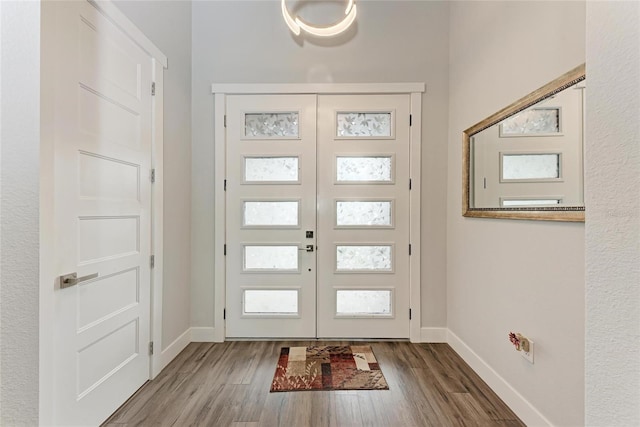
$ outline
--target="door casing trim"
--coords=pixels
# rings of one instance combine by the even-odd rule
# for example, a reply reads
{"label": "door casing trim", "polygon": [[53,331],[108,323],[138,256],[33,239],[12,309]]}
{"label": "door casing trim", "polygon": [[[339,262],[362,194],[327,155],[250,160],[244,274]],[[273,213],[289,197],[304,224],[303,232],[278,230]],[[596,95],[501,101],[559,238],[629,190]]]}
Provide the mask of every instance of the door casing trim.
{"label": "door casing trim", "polygon": [[226,202],[224,184],[226,177],[226,136],[225,119],[227,95],[248,94],[352,94],[356,95],[371,94],[410,94],[410,114],[415,117],[410,128],[410,174],[412,182],[410,197],[409,227],[411,236],[419,236],[416,240],[411,242],[410,271],[410,299],[411,303],[410,342],[421,342],[421,267],[420,259],[421,253],[420,242],[421,230],[420,226],[421,208],[421,154],[422,96],[426,89],[424,83],[346,83],[344,84],[212,84],[212,92],[214,96],[215,117],[214,146],[215,170],[214,175],[214,203],[216,207],[214,217],[214,327],[213,342],[225,342],[225,321],[224,317],[226,284],[225,257],[223,249],[226,241]]}
{"label": "door casing trim", "polygon": [[421,93],[425,92],[425,83],[408,82],[408,83],[314,83],[289,84],[285,83],[245,84],[212,84],[211,88],[213,94],[231,95],[246,94],[319,94],[402,94]]}

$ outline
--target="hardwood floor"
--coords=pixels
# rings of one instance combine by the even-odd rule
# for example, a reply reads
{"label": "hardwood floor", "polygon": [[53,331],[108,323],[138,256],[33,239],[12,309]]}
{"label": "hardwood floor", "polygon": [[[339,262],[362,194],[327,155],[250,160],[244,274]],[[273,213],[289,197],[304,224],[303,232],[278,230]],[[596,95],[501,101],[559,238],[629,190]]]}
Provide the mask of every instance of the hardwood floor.
{"label": "hardwood floor", "polygon": [[285,426],[295,427],[314,426],[525,426],[518,418],[447,344],[411,344],[407,342],[370,342],[390,387],[389,391],[313,391],[270,393],[269,390],[281,346],[334,345],[348,345],[350,342],[291,341],[259,342],[191,343],[158,377],[144,386],[102,425],[107,426]]}

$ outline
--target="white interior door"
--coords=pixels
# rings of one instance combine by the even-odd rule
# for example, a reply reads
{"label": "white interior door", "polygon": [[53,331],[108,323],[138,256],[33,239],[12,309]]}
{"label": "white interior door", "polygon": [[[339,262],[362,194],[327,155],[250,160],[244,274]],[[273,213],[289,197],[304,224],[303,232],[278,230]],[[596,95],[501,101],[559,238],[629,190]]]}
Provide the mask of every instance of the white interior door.
{"label": "white interior door", "polygon": [[51,79],[52,121],[45,127],[53,133],[55,160],[54,190],[55,264],[58,274],[66,276],[57,280],[55,293],[54,404],[54,424],[59,425],[99,425],[149,378],[150,278],[150,237],[151,84],[151,59],[114,24],[86,1],[54,2],[50,7],[54,22],[55,69],[43,78]]}
{"label": "white interior door", "polygon": [[282,95],[242,96],[227,97],[227,193],[226,207],[227,229],[226,250],[227,256],[226,337],[311,337],[316,335],[315,277],[316,273],[315,246],[316,208],[315,204],[316,182],[316,100],[314,95]]}
{"label": "white interior door", "polygon": [[409,95],[236,95],[227,97],[226,120],[227,179],[226,186],[226,337],[246,337],[409,338]]}
{"label": "white interior door", "polygon": [[318,99],[318,169],[321,173],[318,182],[318,338],[409,338],[409,170],[409,117],[410,95],[320,95]]}

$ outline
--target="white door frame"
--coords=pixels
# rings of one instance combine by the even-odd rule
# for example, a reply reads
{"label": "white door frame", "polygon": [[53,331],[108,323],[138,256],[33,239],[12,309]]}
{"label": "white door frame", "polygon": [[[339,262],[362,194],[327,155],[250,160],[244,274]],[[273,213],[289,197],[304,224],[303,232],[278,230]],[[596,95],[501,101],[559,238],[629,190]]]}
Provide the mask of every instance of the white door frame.
{"label": "white door frame", "polygon": [[[224,246],[226,239],[225,199],[224,184],[226,177],[226,153],[225,149],[226,135],[224,112],[226,111],[226,96],[240,94],[410,94],[410,113],[413,118],[410,130],[410,162],[412,187],[410,194],[410,235],[421,236],[420,220],[421,214],[421,139],[422,95],[425,90],[425,83],[355,83],[337,84],[213,84],[211,89],[214,96],[215,112],[214,156],[215,160],[215,177],[214,201],[216,208],[214,222],[214,299],[214,342],[223,342],[225,338],[225,322],[224,318],[226,281]],[[410,299],[411,303],[410,342],[421,342],[421,292],[420,237],[411,242],[412,251],[410,259]]]}
{"label": "white door frame", "polygon": [[[155,84],[155,95],[152,99],[152,141],[151,164],[155,172],[155,182],[151,189],[151,253],[155,255],[155,265],[151,272],[151,286],[150,335],[156,349],[151,357],[149,379],[153,379],[163,368],[161,355],[162,341],[163,233],[163,70],[168,67],[167,57],[109,0],[86,0],[95,8],[118,27],[152,59],[152,80]],[[52,238],[54,230],[54,202],[53,198],[54,156],[51,126],[53,112],[48,107],[48,98],[52,94],[51,85],[45,77],[41,81],[41,134],[40,177],[40,244],[39,343],[39,423],[43,425],[51,425],[53,421],[54,367],[53,363],[54,279],[58,273],[52,265],[53,255],[55,251]],[[42,47],[42,64],[45,68],[55,63],[56,58],[49,53],[53,49],[47,49],[47,30],[51,30],[46,19],[51,8],[55,6],[55,0],[42,3]],[[43,77],[47,69],[43,69]]]}

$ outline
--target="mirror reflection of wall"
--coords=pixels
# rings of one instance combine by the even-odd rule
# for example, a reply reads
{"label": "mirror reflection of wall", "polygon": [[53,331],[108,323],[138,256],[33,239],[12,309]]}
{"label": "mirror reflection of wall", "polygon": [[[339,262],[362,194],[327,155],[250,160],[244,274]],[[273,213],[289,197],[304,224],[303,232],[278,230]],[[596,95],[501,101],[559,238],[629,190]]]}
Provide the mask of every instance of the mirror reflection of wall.
{"label": "mirror reflection of wall", "polygon": [[474,170],[470,177],[473,182],[470,189],[470,205],[474,208],[520,208],[572,206],[583,206],[583,111],[585,82],[582,81],[548,98],[471,136],[471,157]]}
{"label": "mirror reflection of wall", "polygon": [[585,64],[582,64],[472,126],[463,132],[463,199],[462,212],[464,217],[565,221],[584,221],[585,211],[583,191],[584,177],[583,159],[584,119],[586,84]]}

